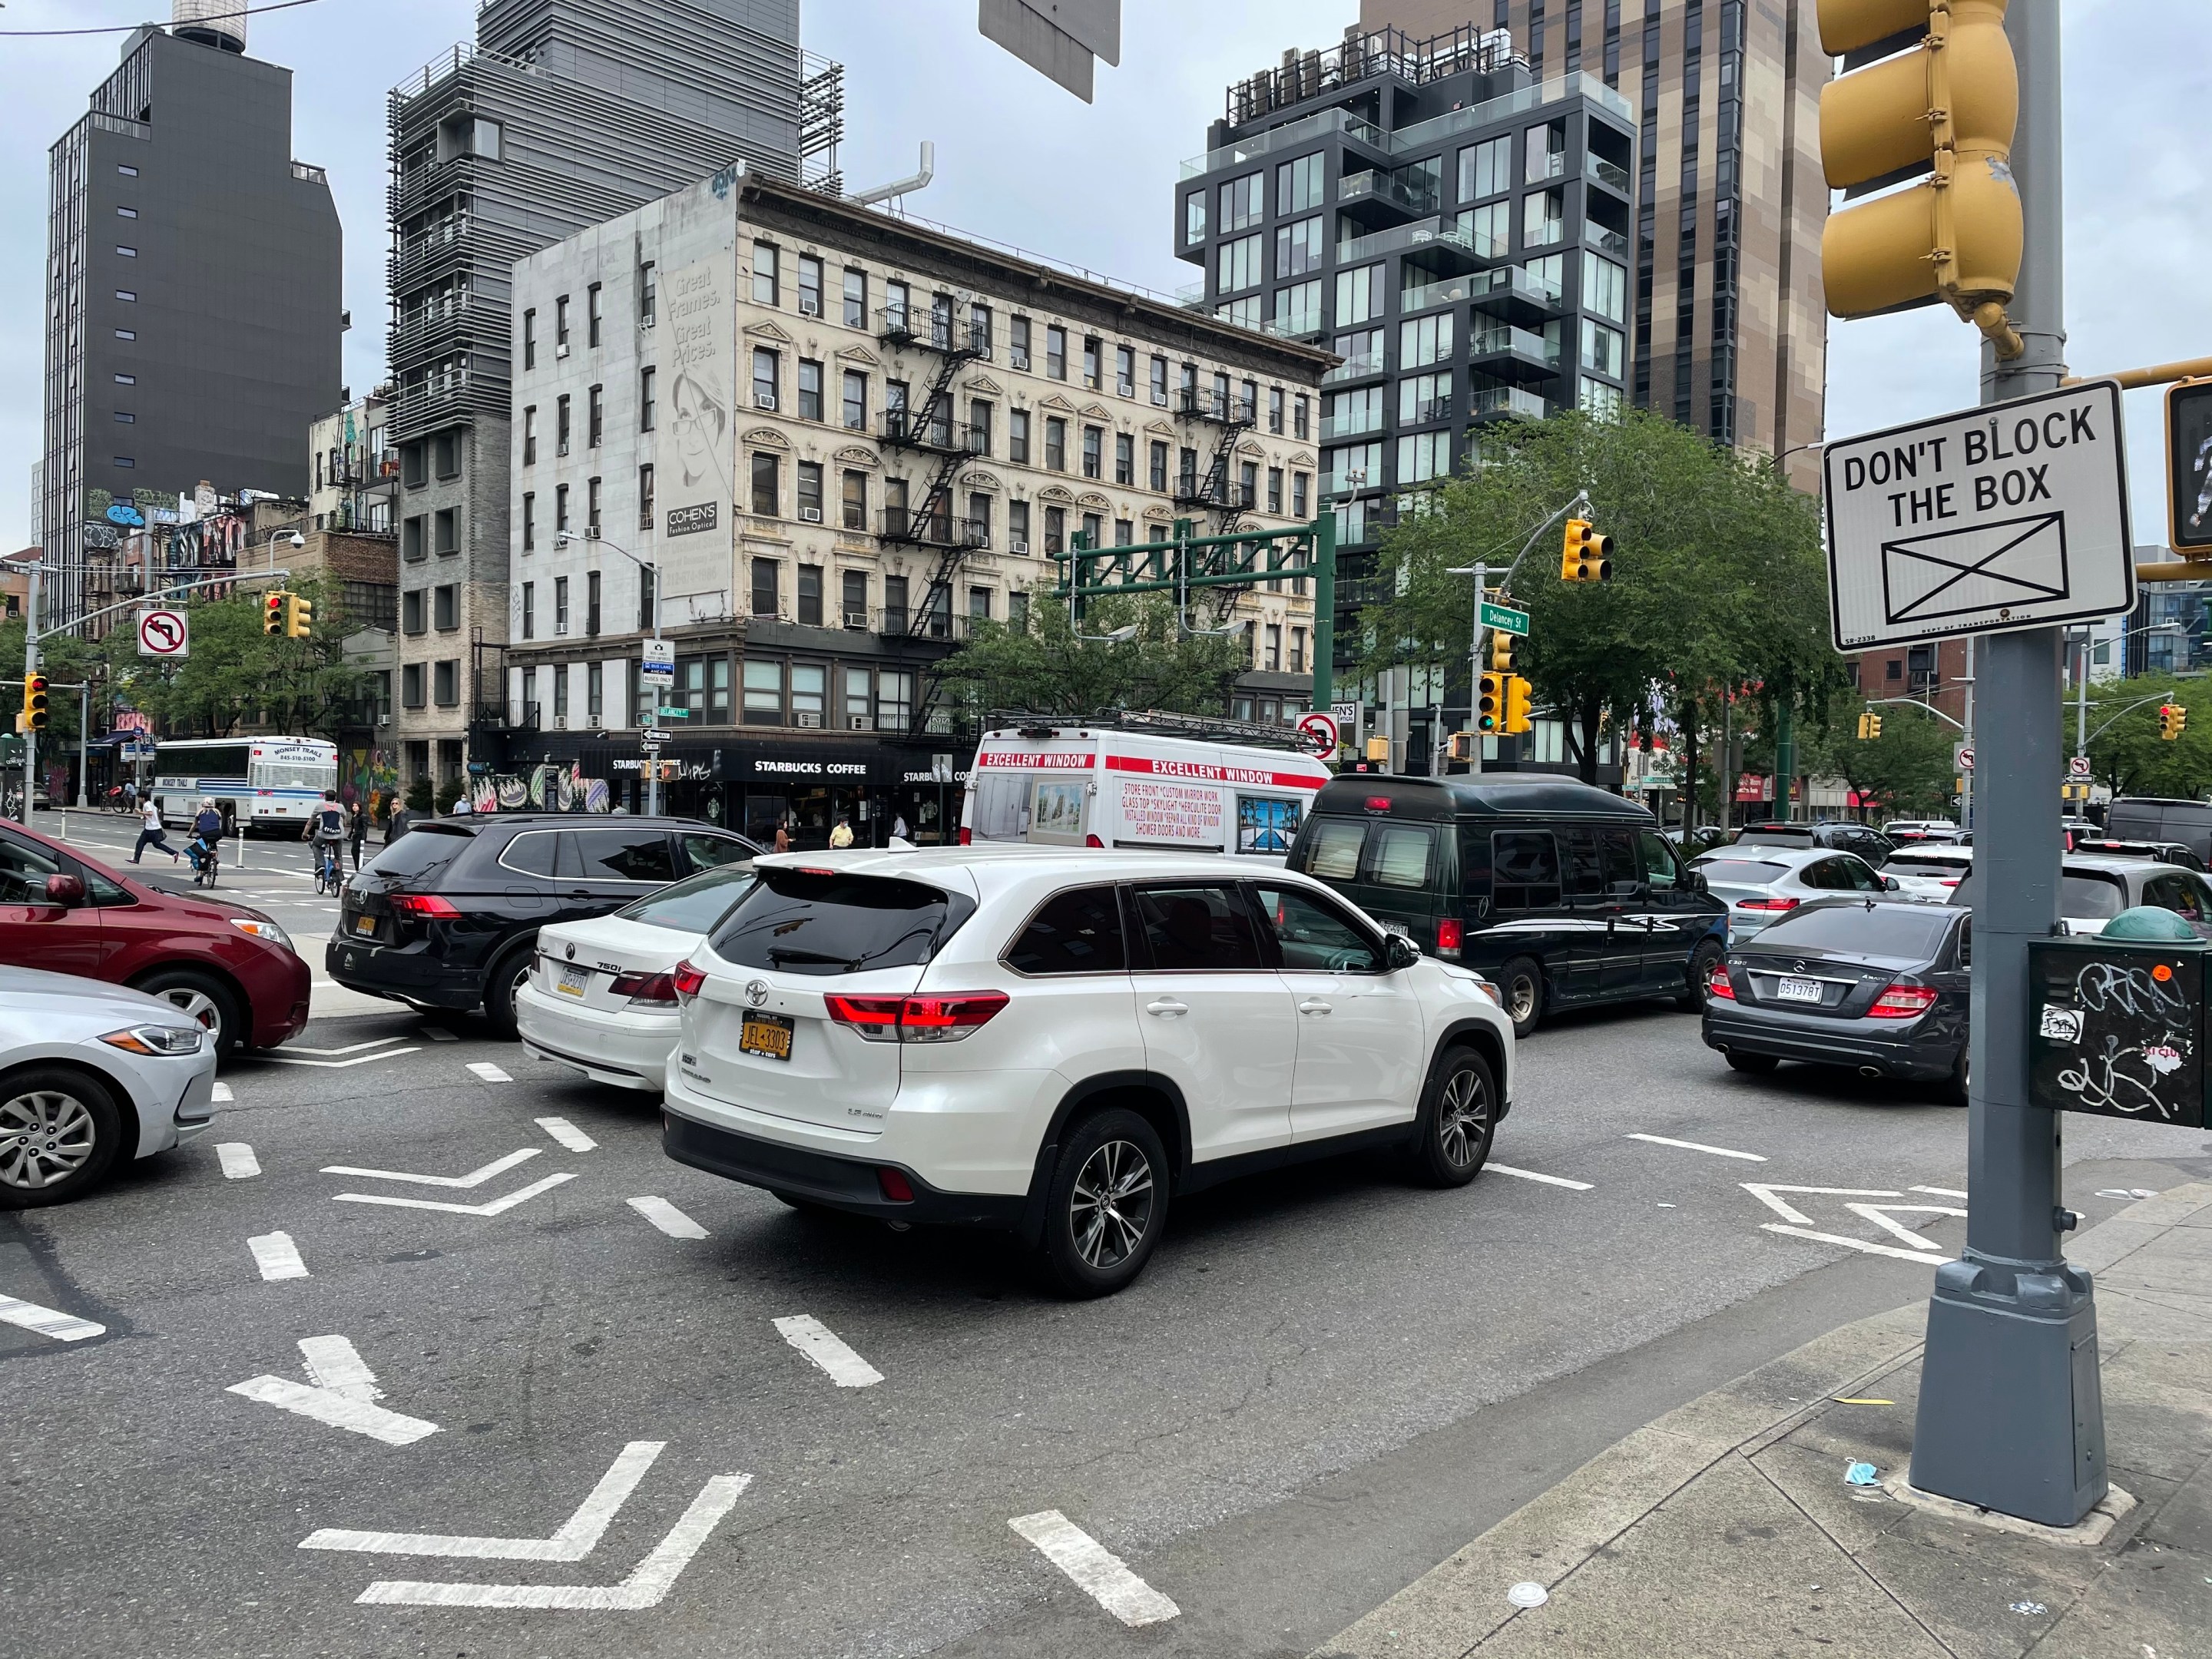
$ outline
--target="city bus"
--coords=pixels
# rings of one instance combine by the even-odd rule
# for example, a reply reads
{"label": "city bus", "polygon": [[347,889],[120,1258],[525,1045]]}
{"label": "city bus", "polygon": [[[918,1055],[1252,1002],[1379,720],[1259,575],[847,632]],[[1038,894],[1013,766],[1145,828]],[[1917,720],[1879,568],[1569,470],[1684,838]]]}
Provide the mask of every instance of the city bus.
{"label": "city bus", "polygon": [[221,739],[161,739],[156,744],[152,788],[165,825],[189,827],[203,798],[212,798],[224,817],[226,833],[237,834],[241,829],[286,827],[299,834],[314,805],[338,784],[336,744],[325,740],[274,736]]}

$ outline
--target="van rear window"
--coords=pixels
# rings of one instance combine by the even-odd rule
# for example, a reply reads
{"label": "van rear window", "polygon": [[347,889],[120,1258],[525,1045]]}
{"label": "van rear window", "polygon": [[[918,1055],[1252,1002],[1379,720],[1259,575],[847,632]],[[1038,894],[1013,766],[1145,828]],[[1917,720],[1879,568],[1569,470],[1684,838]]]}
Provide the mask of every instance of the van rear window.
{"label": "van rear window", "polygon": [[1303,848],[1301,871],[1320,880],[1337,882],[1357,881],[1360,854],[1367,826],[1364,820],[1338,817],[1316,817],[1312,822],[1312,833]]}
{"label": "van rear window", "polygon": [[1376,828],[1376,847],[1373,860],[1375,881],[1382,885],[1417,890],[1429,886],[1435,841],[1433,831],[1425,826],[1381,825]]}
{"label": "van rear window", "polygon": [[975,908],[974,900],[918,882],[772,866],[757,868],[758,884],[723,921],[710,941],[716,956],[734,965],[821,977],[926,963]]}

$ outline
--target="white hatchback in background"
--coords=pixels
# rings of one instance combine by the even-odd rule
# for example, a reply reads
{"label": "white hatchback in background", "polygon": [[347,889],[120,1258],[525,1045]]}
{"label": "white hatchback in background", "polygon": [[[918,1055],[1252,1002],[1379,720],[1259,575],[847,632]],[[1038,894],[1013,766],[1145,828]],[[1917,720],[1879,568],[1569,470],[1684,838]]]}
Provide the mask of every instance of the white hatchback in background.
{"label": "white hatchback in background", "polygon": [[75,1200],[98,1184],[117,1163],[167,1151],[201,1133],[210,1123],[217,1052],[204,1028],[161,998],[93,980],[26,969],[0,969],[0,1210],[37,1207]]}
{"label": "white hatchback in background", "polygon": [[1170,1195],[1302,1159],[1370,1147],[1399,1150],[1425,1182],[1460,1186],[1479,1172],[1510,1098],[1512,1029],[1486,980],[1390,935],[1320,882],[1222,857],[977,847],[904,852],[775,855],[755,861],[758,882],[674,975],[684,1004],[681,1044],[666,1076],[663,1145],[672,1158],[805,1203],[907,1222],[975,1224],[1014,1231],[1066,1292],[1103,1295],[1133,1279],[1161,1234]]}
{"label": "white hatchback in background", "polygon": [[1856,854],[1832,848],[1733,846],[1703,854],[1690,867],[1705,878],[1711,892],[1728,903],[1730,945],[1751,938],[1776,917],[1815,898],[1848,893],[1878,894],[1902,891],[1902,884],[1887,879]]}
{"label": "white hatchback in background", "polygon": [[748,861],[711,868],[607,915],[551,925],[539,930],[532,970],[514,997],[517,1030],[526,1051],[601,1083],[657,1093],[663,1088],[667,1059],[677,1042],[680,1022],[672,971],[720,921],[752,884],[751,864]]}
{"label": "white hatchback in background", "polygon": [[1904,896],[1928,902],[1947,902],[1955,887],[1972,872],[1973,850],[1969,845],[1920,843],[1899,848],[1882,865],[1881,874],[1896,879]]}

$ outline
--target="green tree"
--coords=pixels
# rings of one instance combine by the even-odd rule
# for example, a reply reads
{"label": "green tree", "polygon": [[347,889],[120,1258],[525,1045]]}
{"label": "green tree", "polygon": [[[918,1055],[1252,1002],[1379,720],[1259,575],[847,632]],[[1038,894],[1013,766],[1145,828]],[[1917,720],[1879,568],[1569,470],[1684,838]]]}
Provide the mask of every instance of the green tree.
{"label": "green tree", "polygon": [[1482,430],[1480,465],[1450,482],[1384,536],[1382,562],[1390,597],[1363,612],[1367,672],[1405,663],[1466,663],[1474,598],[1468,578],[1448,573],[1480,559],[1502,573],[1536,526],[1583,489],[1590,497],[1592,521],[1615,539],[1612,582],[1570,585],[1559,580],[1559,526],[1540,534],[1513,582],[1512,601],[1531,613],[1533,631],[1516,655],[1540,702],[1561,713],[1577,733],[1583,777],[1594,781],[1599,732],[1608,717],[1620,726],[1646,729],[1656,707],[1680,727],[1686,775],[1700,776],[1699,744],[1723,694],[1755,687],[1767,709],[1781,702],[1816,716],[1845,677],[1830,645],[1817,503],[1793,489],[1771,464],[1713,444],[1692,430],[1648,412],[1632,410],[1613,418],[1566,412],[1541,422],[1502,423]]}
{"label": "green tree", "polygon": [[[1803,769],[1808,775],[1841,777],[1881,817],[1950,816],[1957,807],[1952,749],[1960,735],[1955,728],[1930,714],[1893,703],[1873,710],[1856,695],[1836,697],[1826,705],[1826,718],[1803,730],[1802,745]],[[1871,711],[1882,720],[1881,738],[1862,740],[1856,734],[1859,716]]]}
{"label": "green tree", "polygon": [[1086,716],[1110,708],[1156,708],[1199,714],[1224,714],[1232,682],[1250,665],[1243,635],[1186,635],[1177,625],[1175,605],[1167,595],[1106,596],[1089,602],[1079,635],[1064,605],[1040,593],[1040,601],[1020,623],[977,623],[971,637],[945,659],[939,674],[945,695],[977,713],[994,708],[1021,709],[1051,715]]}
{"label": "green tree", "polygon": [[345,662],[342,639],[348,625],[329,585],[308,580],[290,588],[315,606],[313,636],[303,641],[264,635],[262,597],[252,592],[190,605],[191,653],[182,662],[159,662],[139,656],[134,630],[118,627],[102,642],[111,684],[117,695],[154,717],[161,729],[173,735],[223,737],[258,715],[285,733],[303,736],[333,736],[344,710],[366,690],[366,672]]}
{"label": "green tree", "polygon": [[[2176,799],[2203,799],[2212,787],[2212,681],[2147,676],[2108,682],[2091,687],[2087,722],[2091,735],[2087,746],[2094,777],[2117,794]],[[2169,741],[2160,736],[2159,708],[2168,702],[2190,710],[2181,737]],[[2075,726],[2073,708],[2066,710],[2066,726]]]}
{"label": "green tree", "polygon": [[[95,691],[90,700],[94,727],[100,724],[100,650],[71,635],[61,635],[41,641],[41,669],[55,684],[84,684],[89,673]],[[80,695],[74,690],[49,691],[50,723],[41,742],[74,742],[79,735]],[[24,672],[25,623],[21,618],[0,623],[0,676],[20,682]],[[21,706],[21,684],[14,687],[5,730],[14,730],[12,714]]]}

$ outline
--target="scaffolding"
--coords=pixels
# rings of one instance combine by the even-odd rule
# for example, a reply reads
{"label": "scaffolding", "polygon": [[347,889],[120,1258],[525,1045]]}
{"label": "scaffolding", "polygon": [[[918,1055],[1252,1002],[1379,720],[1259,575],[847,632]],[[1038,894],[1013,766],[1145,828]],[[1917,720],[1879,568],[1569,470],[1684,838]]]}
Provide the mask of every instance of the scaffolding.
{"label": "scaffolding", "polygon": [[799,87],[799,155],[801,183],[806,187],[832,196],[842,195],[842,182],[837,152],[844,134],[844,65],[809,52],[802,52]]}

